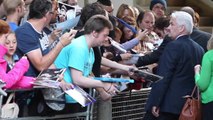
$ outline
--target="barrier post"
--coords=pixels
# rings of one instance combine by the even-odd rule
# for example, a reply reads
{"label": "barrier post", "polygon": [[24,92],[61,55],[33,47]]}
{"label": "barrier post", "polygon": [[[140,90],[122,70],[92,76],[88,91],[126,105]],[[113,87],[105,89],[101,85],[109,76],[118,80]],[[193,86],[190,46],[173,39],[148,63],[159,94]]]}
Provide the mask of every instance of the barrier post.
{"label": "barrier post", "polygon": [[112,104],[111,100],[106,101],[102,101],[100,98],[97,102],[98,105],[96,106],[98,107],[97,110],[97,119],[100,120],[112,120]]}

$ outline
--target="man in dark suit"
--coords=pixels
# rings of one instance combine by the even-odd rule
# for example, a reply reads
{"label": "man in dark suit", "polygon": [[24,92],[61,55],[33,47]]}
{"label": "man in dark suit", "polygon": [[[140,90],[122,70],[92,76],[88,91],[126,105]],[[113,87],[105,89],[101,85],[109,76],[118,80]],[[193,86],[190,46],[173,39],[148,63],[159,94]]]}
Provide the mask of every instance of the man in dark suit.
{"label": "man in dark suit", "polygon": [[169,36],[175,41],[170,42],[166,47],[159,61],[159,66],[157,72],[157,74],[164,77],[162,80],[154,84],[153,84],[151,92],[146,106],[146,110],[151,111],[153,115],[157,117],[157,120],[178,120],[180,114],[183,106],[185,102],[185,99],[183,99],[183,96],[188,95],[192,92],[193,87],[195,86],[194,79],[194,67],[197,63],[201,63],[202,57],[204,53],[203,49],[188,36],[192,33],[193,26],[193,22],[192,18],[187,12],[178,11],[171,14],[170,26],[168,27],[169,31]]}

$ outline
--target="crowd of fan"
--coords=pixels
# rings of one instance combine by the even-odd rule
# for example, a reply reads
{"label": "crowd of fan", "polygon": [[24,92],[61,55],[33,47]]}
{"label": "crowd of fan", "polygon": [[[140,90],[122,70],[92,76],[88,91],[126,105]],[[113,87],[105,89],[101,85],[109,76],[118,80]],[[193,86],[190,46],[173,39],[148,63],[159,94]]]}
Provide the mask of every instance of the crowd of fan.
{"label": "crowd of fan", "polygon": [[[64,75],[60,80],[60,87],[64,90],[71,89],[73,84],[78,85],[83,88],[95,88],[103,100],[109,100],[119,92],[116,84],[98,81],[90,78],[92,72],[94,76],[99,77],[104,74],[114,72],[116,68],[122,73],[131,73],[130,70],[147,65],[152,68],[152,72],[163,77],[162,81],[152,84],[152,89],[146,107],[146,113],[144,120],[154,119],[159,120],[178,120],[182,108],[185,100],[181,97],[190,94],[195,84],[200,88],[203,106],[203,120],[210,120],[213,109],[212,80],[211,53],[213,48],[211,34],[203,31],[199,30],[199,19],[198,14],[192,8],[187,6],[182,8],[178,11],[172,12],[171,15],[166,15],[167,11],[167,4],[165,0],[150,0],[150,10],[145,10],[125,4],[121,4],[118,9],[116,16],[113,15],[114,6],[110,0],[97,0],[97,2],[85,5],[82,9],[77,5],[78,0],[66,0],[60,1],[80,10],[80,18],[76,19],[78,16],[65,20],[61,20],[57,0],[0,0],[0,45],[1,53],[0,64],[0,79],[6,82],[5,89],[29,89],[33,88],[31,83],[35,81],[37,76],[42,70],[50,68],[66,68]],[[66,95],[66,103],[65,108],[61,111],[56,111],[45,105],[43,109],[39,108],[40,104],[43,99],[41,91],[35,90],[31,93],[18,93],[16,99],[21,108],[22,106],[28,106],[28,115],[52,115],[78,112],[82,111],[82,107],[70,97]],[[67,32],[56,27],[59,22],[67,22],[65,21],[76,22],[77,25]],[[122,48],[128,52],[122,52],[111,45],[112,40],[121,44]],[[128,63],[134,56],[135,53],[139,56],[134,63]],[[202,69],[197,64],[202,64]],[[23,111],[19,116],[23,116]]]}

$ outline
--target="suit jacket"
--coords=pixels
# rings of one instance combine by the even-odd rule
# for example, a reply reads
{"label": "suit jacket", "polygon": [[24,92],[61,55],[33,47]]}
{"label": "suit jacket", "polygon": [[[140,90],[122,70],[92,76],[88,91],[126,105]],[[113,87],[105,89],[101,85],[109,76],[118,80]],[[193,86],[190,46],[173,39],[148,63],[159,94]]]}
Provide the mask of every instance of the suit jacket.
{"label": "suit jacket", "polygon": [[194,78],[194,66],[201,63],[202,57],[204,53],[203,49],[196,43],[187,35],[184,35],[169,43],[166,47],[159,61],[159,66],[157,72],[157,74],[164,77],[162,80],[157,82],[158,83],[153,84],[151,92],[146,106],[146,110],[151,110],[152,106],[156,106],[159,107],[161,112],[166,112],[176,114],[180,114],[180,113],[185,102],[185,99],[182,98],[183,96],[191,94],[192,90],[195,85]]}
{"label": "suit jacket", "polygon": [[168,43],[172,41],[172,39],[170,37],[166,36],[163,41],[162,43],[157,50],[155,50],[151,53],[144,56],[139,57],[139,58],[136,64],[134,64],[138,67],[147,65],[151,64],[156,63],[159,61],[160,57],[162,54],[164,50],[164,49]]}
{"label": "suit jacket", "polygon": [[192,35],[191,33],[190,37],[203,48],[206,53],[207,51],[207,43],[211,36],[211,34],[200,30],[195,27],[193,29]]}

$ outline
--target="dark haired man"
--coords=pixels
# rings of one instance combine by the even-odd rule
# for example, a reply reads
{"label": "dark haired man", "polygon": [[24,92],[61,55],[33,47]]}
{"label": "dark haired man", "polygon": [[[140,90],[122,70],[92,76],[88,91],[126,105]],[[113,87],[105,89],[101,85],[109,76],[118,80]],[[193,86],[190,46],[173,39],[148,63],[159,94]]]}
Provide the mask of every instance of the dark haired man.
{"label": "dark haired man", "polygon": [[[106,13],[102,7],[101,8],[100,4],[96,3],[91,3],[93,4],[87,4],[82,10],[80,20],[77,27],[79,30],[83,29],[83,27],[88,19],[93,16],[96,15],[104,15],[105,17]],[[101,59],[102,55],[100,49],[100,47],[94,47],[93,50],[94,50],[95,60],[93,67],[93,73],[96,77],[100,77],[100,73]],[[76,38],[84,34],[84,31],[81,31],[77,32],[77,33],[75,37]]]}
{"label": "dark haired man", "polygon": [[[113,95],[115,95],[117,90],[115,85],[110,83],[104,83],[100,81],[94,80],[88,77],[92,70],[93,64],[95,59],[94,56],[94,52],[92,48],[93,47],[102,46],[105,41],[108,41],[108,35],[111,28],[112,30],[112,25],[108,19],[104,16],[100,15],[96,15],[92,17],[86,22],[84,29],[84,33],[85,35],[79,37],[73,40],[71,44],[65,47],[60,53],[56,59],[54,63],[57,68],[67,68],[66,72],[64,74],[64,78],[66,82],[75,84],[85,88],[102,88],[107,92],[108,92]],[[67,96],[66,97],[66,102],[69,103],[77,103],[71,97]]]}
{"label": "dark haired man", "polygon": [[43,28],[50,22],[52,14],[52,3],[48,0],[35,0],[30,4],[29,20],[15,31],[16,34],[18,46],[17,52],[19,56],[24,56],[22,55],[26,54],[30,61],[30,67],[27,73],[28,76],[31,76],[36,77],[40,71],[49,68],[63,47],[70,43],[72,38],[74,37],[74,34],[71,32],[65,34],[60,38],[60,42],[57,44],[55,48],[50,51],[49,50],[49,40],[47,39],[42,39],[43,32]]}
{"label": "dark haired man", "polygon": [[[97,47],[93,47],[95,59],[92,70],[94,75],[97,77],[100,77],[101,73],[100,72],[101,68],[101,64],[105,66],[108,66],[112,68],[118,69],[122,69],[128,71],[130,67],[126,66],[127,65],[122,65],[115,62],[109,60],[103,57],[99,46]],[[89,4],[85,6],[82,10],[81,19],[80,17],[81,24],[79,24],[79,29],[82,29],[86,22],[89,18],[95,15],[102,15],[107,16],[108,14],[101,6],[98,2],[94,2],[96,3]],[[112,96],[106,92],[101,88],[97,90],[104,101],[102,101],[100,100],[98,104],[99,104],[98,111],[98,119],[102,119],[103,120],[107,119],[107,120],[112,118],[111,114],[109,114],[111,110],[111,104],[110,100]],[[76,34],[76,38],[84,34],[84,31],[81,31]],[[104,112],[103,109],[110,111],[108,113]],[[103,111],[100,111],[101,110]]]}
{"label": "dark haired man", "polygon": [[[48,25],[50,22],[51,18],[53,14],[52,8],[52,4],[50,0],[33,0],[29,8],[29,20],[17,29],[15,32],[17,39],[17,53],[20,57],[24,55],[28,57],[30,64],[29,70],[27,71],[26,75],[36,77],[39,73],[41,71],[45,69],[48,69],[53,63],[57,56],[60,52],[62,48],[71,43],[71,41],[75,34],[75,32],[72,32],[66,33],[60,37],[60,42],[51,50],[50,51],[49,44],[49,39],[46,37],[44,37],[44,33],[43,31],[44,27]],[[35,91],[34,96],[31,100],[30,104],[28,106],[31,110],[29,111],[29,115],[36,115],[39,113],[43,112],[43,110],[37,110],[39,105],[42,98],[40,93]]]}

